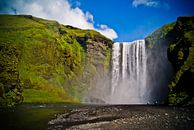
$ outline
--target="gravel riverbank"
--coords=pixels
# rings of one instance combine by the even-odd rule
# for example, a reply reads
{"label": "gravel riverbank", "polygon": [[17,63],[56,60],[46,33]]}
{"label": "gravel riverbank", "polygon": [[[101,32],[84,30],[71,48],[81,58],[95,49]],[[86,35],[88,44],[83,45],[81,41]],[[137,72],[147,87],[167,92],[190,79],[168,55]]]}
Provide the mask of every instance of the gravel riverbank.
{"label": "gravel riverbank", "polygon": [[53,119],[48,122],[48,128],[49,130],[58,129],[56,130],[65,129],[71,130],[76,129],[112,129],[110,130],[117,129],[151,129],[155,130],[160,129],[194,129],[194,111],[193,107],[177,107],[155,106],[139,106],[127,105],[129,106],[123,105],[116,105],[114,106],[90,106],[79,108],[77,110],[77,108],[65,113],[56,115]]}

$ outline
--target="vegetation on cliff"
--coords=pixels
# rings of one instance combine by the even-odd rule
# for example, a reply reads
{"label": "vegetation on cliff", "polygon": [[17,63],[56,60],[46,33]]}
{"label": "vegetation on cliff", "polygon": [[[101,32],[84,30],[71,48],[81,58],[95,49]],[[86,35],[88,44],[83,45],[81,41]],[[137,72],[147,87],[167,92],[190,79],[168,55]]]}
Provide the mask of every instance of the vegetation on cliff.
{"label": "vegetation on cliff", "polygon": [[23,101],[28,103],[39,102],[43,103],[46,102],[72,102],[79,101],[83,93],[89,88],[91,83],[100,72],[103,72],[105,76],[108,74],[112,41],[95,31],[91,30],[83,30],[69,26],[62,25],[55,21],[41,19],[28,15],[0,15],[0,88],[0,104],[6,106],[12,106]]}
{"label": "vegetation on cliff", "polygon": [[174,70],[174,74],[173,78],[169,84],[168,87],[169,90],[167,102],[170,104],[177,105],[190,104],[194,104],[194,87],[193,89],[194,83],[194,17],[179,17],[175,23],[169,24],[162,27],[146,38],[146,41],[151,44],[149,44],[149,47],[153,47],[156,44],[161,43],[164,45],[168,45],[168,50],[167,52],[169,61],[171,62]]}
{"label": "vegetation on cliff", "polygon": [[175,26],[171,32],[170,36],[174,38],[173,39],[170,44],[168,50],[168,55],[169,59],[171,62],[175,71],[175,75],[174,78],[169,85],[169,92],[170,90],[169,97],[169,103],[172,104],[194,104],[194,53],[194,17],[178,17],[177,21]]}
{"label": "vegetation on cliff", "polygon": [[[100,81],[98,80],[104,81],[108,79],[110,66],[112,41],[108,39],[99,33],[93,30],[83,30],[70,26],[64,26],[55,21],[41,19],[28,15],[0,15],[0,97],[0,106],[12,106],[21,102],[30,103],[63,102],[77,102],[93,87]],[[162,51],[167,50],[167,52],[160,52],[154,51],[149,54],[154,55],[152,60],[158,60],[157,57],[163,57],[167,54],[169,60],[172,64],[174,70],[174,74],[168,86],[168,96],[167,103],[176,105],[189,104],[194,104],[194,21],[194,17],[179,17],[176,22],[164,26],[157,30],[146,38],[147,47],[153,50],[157,47],[161,47],[166,46],[158,51]],[[160,82],[164,82],[159,73],[158,77],[161,77]],[[164,68],[160,68],[160,72],[166,69]],[[153,73],[152,70],[148,70],[150,72],[150,76]],[[161,61],[165,61],[167,59],[158,59]],[[149,79],[150,80],[155,79],[156,77]],[[159,64],[154,67],[160,66]]]}

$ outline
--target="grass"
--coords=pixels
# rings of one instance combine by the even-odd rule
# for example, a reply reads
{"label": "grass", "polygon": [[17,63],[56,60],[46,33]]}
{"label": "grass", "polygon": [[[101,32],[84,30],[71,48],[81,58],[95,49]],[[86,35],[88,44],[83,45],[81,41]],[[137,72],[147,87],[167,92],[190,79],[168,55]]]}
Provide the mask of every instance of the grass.
{"label": "grass", "polygon": [[[3,93],[0,98],[14,88],[15,88],[21,93],[21,88],[25,89],[22,93],[24,97],[24,102],[32,103],[35,102],[76,102],[75,98],[81,98],[83,93],[90,87],[90,81],[97,73],[91,77],[92,70],[87,66],[94,66],[94,69],[97,70],[92,61],[99,55],[93,55],[87,51],[87,45],[89,44],[97,48],[96,44],[101,44],[105,47],[103,51],[109,50],[112,44],[112,41],[94,30],[83,30],[69,26],[62,25],[55,21],[38,18],[28,15],[0,15],[0,60],[1,58],[0,65],[0,75],[2,90],[0,87],[0,94]],[[106,57],[100,62],[104,63],[104,67],[108,69],[110,56],[111,51],[106,51]],[[83,71],[87,70],[87,74]],[[6,91],[4,91],[4,87],[6,87]]]}
{"label": "grass", "polygon": [[50,90],[46,89],[45,91],[45,89],[41,90],[40,88],[40,90],[34,89],[24,89],[22,94],[24,98],[24,103],[52,103],[69,102],[78,102],[78,100],[71,98],[73,97],[69,97],[65,96],[68,95],[63,91],[65,90],[54,89]]}

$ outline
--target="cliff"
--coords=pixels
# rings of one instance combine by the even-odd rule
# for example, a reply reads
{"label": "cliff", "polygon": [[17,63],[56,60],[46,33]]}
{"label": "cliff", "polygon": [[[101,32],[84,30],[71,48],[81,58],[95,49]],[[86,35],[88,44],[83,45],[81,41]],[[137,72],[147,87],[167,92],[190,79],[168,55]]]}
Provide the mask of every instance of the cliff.
{"label": "cliff", "polygon": [[28,15],[0,15],[0,104],[2,105],[11,106],[21,102],[32,103],[39,102],[43,103],[48,102],[73,102],[80,101],[84,94],[92,87],[94,87],[95,82],[101,79],[108,77],[111,51],[112,41],[95,31],[91,30],[83,30],[69,26],[62,25],[55,21],[41,19]]}
{"label": "cliff", "polygon": [[[78,102],[83,99],[88,100],[94,100],[97,102],[103,102],[103,99],[107,97],[107,92],[109,92],[110,76],[111,51],[113,42],[99,33],[93,30],[83,30],[70,26],[65,26],[58,23],[58,22],[34,17],[29,15],[0,15],[0,102],[1,106],[12,106],[20,102],[31,103],[64,102]],[[156,102],[163,103],[164,99],[169,104],[177,105],[194,104],[194,32],[194,17],[179,17],[176,22],[164,26],[158,29],[145,39],[147,50],[147,71],[148,75],[147,80],[147,86],[154,85],[151,87],[155,87],[154,91],[148,90],[146,91],[154,97],[151,103]],[[100,97],[101,99],[95,98]]]}
{"label": "cliff", "polygon": [[[179,17],[176,22],[164,26],[159,29],[146,38],[147,43],[148,47],[152,49],[156,46],[160,45],[162,46],[161,48],[166,46],[168,47],[164,49],[157,52],[160,53],[164,52],[167,57],[168,61],[170,61],[173,68],[173,76],[167,79],[171,80],[168,84],[168,93],[167,95],[168,99],[166,100],[168,104],[179,105],[194,104],[194,87],[193,89],[194,83],[194,17]],[[170,74],[169,70],[164,73],[166,73]],[[159,56],[155,59],[160,58]]]}

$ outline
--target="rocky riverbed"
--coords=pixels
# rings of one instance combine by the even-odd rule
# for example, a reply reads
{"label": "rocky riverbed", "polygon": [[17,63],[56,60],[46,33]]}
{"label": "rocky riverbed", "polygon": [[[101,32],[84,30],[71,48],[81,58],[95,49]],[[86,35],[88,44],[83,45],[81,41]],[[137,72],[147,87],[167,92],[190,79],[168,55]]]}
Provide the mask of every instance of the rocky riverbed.
{"label": "rocky riverbed", "polygon": [[0,108],[0,129],[3,130],[76,130],[74,129],[83,130],[91,130],[95,129],[100,130],[104,130],[111,129],[109,130],[126,129],[134,129],[161,130],[168,129],[170,130],[175,129],[190,130],[194,130],[194,107],[181,107],[149,105],[94,105],[80,104],[64,103],[59,104],[23,104],[15,108],[7,109]]}
{"label": "rocky riverbed", "polygon": [[126,106],[126,105],[118,105],[116,106],[89,106],[80,108],[76,108],[69,111],[65,113],[56,115],[53,119],[48,122],[48,130],[52,130],[54,129],[59,130],[68,129],[66,130],[81,129],[112,129],[110,130],[117,129],[151,129],[155,130],[160,129],[194,129],[194,111],[193,107],[177,107],[155,106],[143,106],[139,105],[135,106],[131,105]]}

